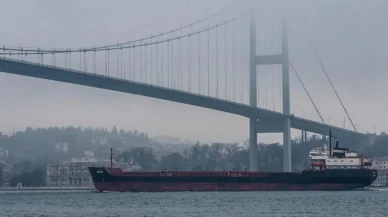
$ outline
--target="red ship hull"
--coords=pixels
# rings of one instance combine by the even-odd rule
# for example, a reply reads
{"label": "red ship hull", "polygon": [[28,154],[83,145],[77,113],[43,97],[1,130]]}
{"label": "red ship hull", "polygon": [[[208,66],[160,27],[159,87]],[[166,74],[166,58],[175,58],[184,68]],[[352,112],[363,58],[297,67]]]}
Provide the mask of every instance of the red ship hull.
{"label": "red ship hull", "polygon": [[106,191],[129,192],[166,192],[189,191],[297,191],[320,190],[327,190],[331,191],[340,190],[350,190],[364,187],[369,185],[377,178],[377,171],[367,169],[337,170],[315,171],[308,170],[297,173],[285,173],[279,172],[275,173],[265,172],[226,172],[214,172],[210,171],[198,172],[181,171],[161,172],[124,172],[116,168],[90,167],[89,170],[91,174],[94,184],[96,190],[101,192]]}

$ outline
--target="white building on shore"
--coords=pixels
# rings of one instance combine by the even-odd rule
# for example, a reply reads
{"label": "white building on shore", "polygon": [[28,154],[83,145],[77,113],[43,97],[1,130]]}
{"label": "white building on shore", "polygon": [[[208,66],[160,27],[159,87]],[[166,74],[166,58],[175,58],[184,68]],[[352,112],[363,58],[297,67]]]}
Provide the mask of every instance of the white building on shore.
{"label": "white building on shore", "polygon": [[[46,169],[46,185],[49,187],[93,187],[93,183],[89,172],[87,167],[96,166],[110,166],[110,161],[63,161],[58,163],[51,163],[47,164]],[[135,164],[123,163],[118,163],[114,161],[113,162],[114,167],[119,167],[126,171],[137,170],[141,168]]]}
{"label": "white building on shore", "polygon": [[9,153],[9,151],[5,149],[1,148],[0,149],[0,162],[1,164],[5,164],[6,161],[8,157]]}
{"label": "white building on shore", "polygon": [[370,185],[375,186],[388,186],[388,157],[381,157],[379,158],[373,158],[372,161],[372,168],[378,170],[378,175],[375,181]]}

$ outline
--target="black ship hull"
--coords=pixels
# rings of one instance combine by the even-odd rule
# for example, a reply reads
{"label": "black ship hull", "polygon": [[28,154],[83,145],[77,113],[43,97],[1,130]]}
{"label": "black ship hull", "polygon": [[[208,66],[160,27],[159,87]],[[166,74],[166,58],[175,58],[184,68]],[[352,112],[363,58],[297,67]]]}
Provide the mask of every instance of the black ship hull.
{"label": "black ship hull", "polygon": [[89,170],[91,174],[96,190],[101,191],[116,191],[123,192],[127,191],[136,192],[154,192],[177,191],[295,191],[318,190],[351,190],[365,187],[373,183],[377,176],[377,170],[365,169],[335,169],[319,171],[306,170],[299,173],[273,172],[188,172],[181,171],[157,172],[123,172],[114,168],[94,167],[90,167]]}

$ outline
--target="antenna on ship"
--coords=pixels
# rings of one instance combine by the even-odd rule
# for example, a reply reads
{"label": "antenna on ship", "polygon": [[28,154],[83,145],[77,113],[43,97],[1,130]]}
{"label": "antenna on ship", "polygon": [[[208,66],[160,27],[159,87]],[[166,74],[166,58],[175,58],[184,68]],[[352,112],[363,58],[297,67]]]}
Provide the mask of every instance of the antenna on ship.
{"label": "antenna on ship", "polygon": [[333,155],[331,154],[332,150],[332,138],[331,129],[329,129],[329,156]]}
{"label": "antenna on ship", "polygon": [[113,149],[111,146],[110,152],[111,150],[110,157],[110,166],[112,169],[112,163],[113,153]]}

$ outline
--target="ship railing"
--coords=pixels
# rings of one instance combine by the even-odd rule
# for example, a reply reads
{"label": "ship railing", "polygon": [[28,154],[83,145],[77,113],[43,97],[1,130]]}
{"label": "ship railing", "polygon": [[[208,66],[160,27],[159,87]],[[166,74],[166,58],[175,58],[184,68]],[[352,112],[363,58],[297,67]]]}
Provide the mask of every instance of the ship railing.
{"label": "ship railing", "polygon": [[153,172],[137,171],[125,172],[118,168],[106,168],[109,173],[118,175],[123,176],[211,176],[232,177],[269,177],[271,173],[265,172],[259,172],[239,171],[210,171],[206,172],[200,171],[171,171]]}

